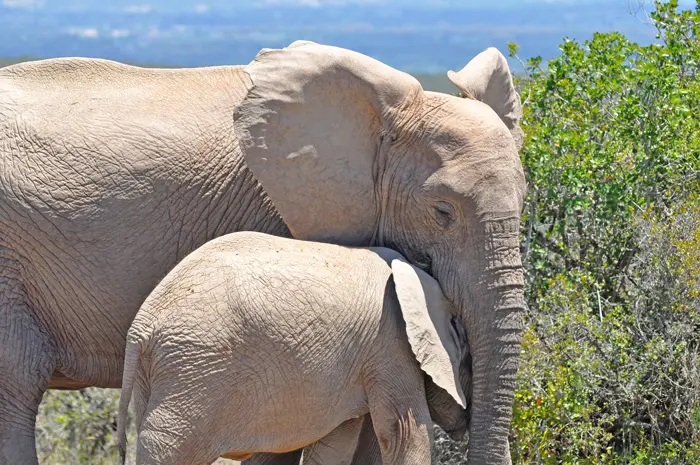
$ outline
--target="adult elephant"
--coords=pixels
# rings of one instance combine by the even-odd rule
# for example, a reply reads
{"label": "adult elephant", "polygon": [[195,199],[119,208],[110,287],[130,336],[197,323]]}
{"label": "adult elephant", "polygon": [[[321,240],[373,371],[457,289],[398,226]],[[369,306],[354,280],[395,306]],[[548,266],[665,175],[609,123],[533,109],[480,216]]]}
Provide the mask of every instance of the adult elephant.
{"label": "adult elephant", "polygon": [[414,78],[370,58],[348,50],[301,41],[280,50],[263,49],[250,65],[193,69],[143,69],[98,59],[56,59],[22,64],[0,69],[0,373],[0,463],[35,464],[34,428],[36,409],[46,388],[120,387],[126,332],[141,303],[160,280],[186,254],[208,240],[232,231],[249,230],[350,245],[389,246],[432,273],[463,316],[473,356],[473,400],[469,464],[501,463],[508,457],[507,442],[522,325],[523,281],[518,242],[519,216],[526,186],[518,152],[522,139],[519,102],[505,58],[493,48],[483,52],[450,78],[469,99],[424,91]]}

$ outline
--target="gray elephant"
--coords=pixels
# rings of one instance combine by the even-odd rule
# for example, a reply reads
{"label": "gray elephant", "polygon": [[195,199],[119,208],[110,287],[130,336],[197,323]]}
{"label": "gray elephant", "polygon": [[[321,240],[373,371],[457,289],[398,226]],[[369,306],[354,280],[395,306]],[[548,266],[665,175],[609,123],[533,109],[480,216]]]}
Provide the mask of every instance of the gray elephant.
{"label": "gray elephant", "polygon": [[143,69],[98,59],[53,59],[1,68],[0,74],[0,373],[0,463],[35,465],[34,428],[36,409],[46,388],[121,387],[126,332],[145,297],[184,256],[209,240],[230,232],[251,230],[306,240],[392,248],[434,276],[461,314],[472,348],[474,396],[469,454],[470,465],[500,463],[507,457],[507,442],[522,328],[523,280],[519,249],[519,218],[526,186],[518,151],[522,141],[519,103],[505,58],[495,49],[485,50],[450,78],[467,98],[423,91],[417,80],[364,55],[344,49],[298,41],[287,48],[261,51],[250,65],[191,69]]}
{"label": "gray elephant", "polygon": [[[220,456],[241,460],[259,452],[284,452],[311,445],[304,455],[304,464],[351,463],[364,416],[370,413],[383,464],[429,464],[433,427],[426,397],[439,399],[433,404],[444,429],[464,434],[468,423],[468,400],[471,374],[468,340],[456,308],[444,296],[437,281],[392,250],[384,248],[355,248],[283,238],[256,232],[238,232],[212,240],[190,254],[169,273],[146,300],[128,330],[118,428],[121,455],[124,459],[127,410],[133,392],[138,439],[137,464],[210,464]],[[431,384],[433,393],[425,394],[426,374]]]}

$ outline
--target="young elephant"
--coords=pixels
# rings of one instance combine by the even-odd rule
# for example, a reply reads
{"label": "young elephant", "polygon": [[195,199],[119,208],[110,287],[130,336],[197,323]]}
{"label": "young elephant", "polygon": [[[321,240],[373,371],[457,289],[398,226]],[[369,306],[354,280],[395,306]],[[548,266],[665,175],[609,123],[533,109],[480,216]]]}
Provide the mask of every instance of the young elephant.
{"label": "young elephant", "polygon": [[[126,413],[133,393],[138,438],[137,455],[138,464],[205,464],[221,456],[241,461],[258,452],[286,453],[321,441],[306,453],[305,463],[338,461],[338,457],[329,459],[323,450],[341,426],[340,443],[353,444],[346,431],[361,433],[362,417],[370,413],[383,464],[429,464],[432,440],[431,414],[447,428],[465,430],[468,419],[467,398],[470,394],[470,360],[466,336],[455,309],[442,293],[439,283],[394,251],[386,248],[356,248],[282,238],[261,233],[239,232],[214,239],[188,255],[162,281],[143,303],[128,333],[118,424],[119,447],[124,460]],[[432,409],[427,404],[426,396],[431,396]]]}

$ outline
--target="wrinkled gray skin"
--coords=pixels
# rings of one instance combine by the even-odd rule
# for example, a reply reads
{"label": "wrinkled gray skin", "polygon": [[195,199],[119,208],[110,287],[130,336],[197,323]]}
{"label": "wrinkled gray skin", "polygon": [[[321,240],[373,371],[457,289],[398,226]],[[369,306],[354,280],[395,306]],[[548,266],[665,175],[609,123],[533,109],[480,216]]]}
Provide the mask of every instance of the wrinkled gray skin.
{"label": "wrinkled gray skin", "polygon": [[[321,440],[303,449],[303,454],[299,457],[293,454],[259,454],[245,462],[267,463],[274,464],[287,461],[298,463],[300,458],[302,464],[315,463],[340,465],[344,464],[361,465],[382,465],[382,455],[372,423],[370,414],[363,417],[347,421]],[[427,403],[430,416],[434,423],[438,425],[454,440],[463,440],[469,417],[469,411],[464,411],[446,391],[436,386],[429,376],[425,376],[425,390]],[[471,360],[467,360],[462,369],[462,375],[470,388],[470,374]],[[469,403],[470,393],[465,392]]]}
{"label": "wrinkled gray skin", "polygon": [[255,232],[238,232],[212,240],[190,254],[169,273],[145,301],[128,331],[118,423],[119,448],[125,460],[127,410],[132,394],[138,439],[136,461],[142,465],[210,464],[220,456],[241,460],[257,452],[283,452],[310,445],[304,452],[304,464],[351,464],[364,419],[370,413],[383,464],[429,464],[432,440],[431,412],[442,428],[461,436],[466,431],[469,413],[467,400],[471,366],[467,338],[455,307],[444,296],[437,281],[392,250],[384,248],[355,248],[283,238]]}
{"label": "wrinkled gray skin", "polygon": [[0,463],[35,465],[34,428],[36,410],[45,388],[120,387],[127,328],[147,295],[177,262],[206,241],[233,231],[252,230],[348,245],[388,246],[431,273],[460,312],[471,344],[473,360],[473,402],[469,465],[501,463],[509,459],[507,440],[522,328],[523,282],[518,240],[519,215],[526,186],[518,152],[522,139],[519,104],[504,57],[494,49],[488,49],[450,77],[467,98],[423,91],[415,79],[366,56],[339,48],[299,42],[283,50],[263,50],[249,66],[190,69],[142,69],[96,59],[57,59],[15,65],[0,70],[0,373]]}

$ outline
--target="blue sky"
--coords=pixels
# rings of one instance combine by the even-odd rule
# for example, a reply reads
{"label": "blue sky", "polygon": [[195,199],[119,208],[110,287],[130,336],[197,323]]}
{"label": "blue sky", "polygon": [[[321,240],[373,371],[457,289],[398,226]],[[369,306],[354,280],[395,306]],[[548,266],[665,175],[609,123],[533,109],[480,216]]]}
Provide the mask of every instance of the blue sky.
{"label": "blue sky", "polygon": [[[451,8],[470,7],[506,8],[513,5],[534,4],[568,4],[572,5],[593,4],[601,4],[625,6],[629,3],[635,5],[641,2],[651,4],[651,0],[194,0],[146,0],[142,1],[126,0],[110,0],[107,4],[113,7],[119,7],[137,9],[136,7],[180,8],[195,7],[204,5],[218,8],[227,7],[290,5],[297,5],[321,7],[331,5],[357,5],[368,6],[380,4],[384,5],[409,6],[422,6],[428,8],[451,7]],[[99,0],[1,0],[0,3],[8,7],[21,8],[39,8],[47,6],[58,8],[74,9],[92,7],[103,2]],[[694,5],[695,0],[680,0],[680,4],[685,7]]]}
{"label": "blue sky", "polygon": [[[565,37],[584,41],[595,32],[618,31],[640,44],[654,40],[654,28],[643,23],[644,15],[632,16],[629,12],[643,5],[649,10],[653,8],[652,0],[0,0],[0,57],[27,56],[91,56],[131,62],[189,66],[246,63],[262,48],[283,47],[295,40],[304,39],[354,49],[407,71],[436,72],[463,65],[464,59],[494,45],[506,54],[508,41],[519,43],[523,57],[540,55],[546,60],[558,54],[558,46]],[[695,6],[695,0],[681,0],[681,7]]]}

